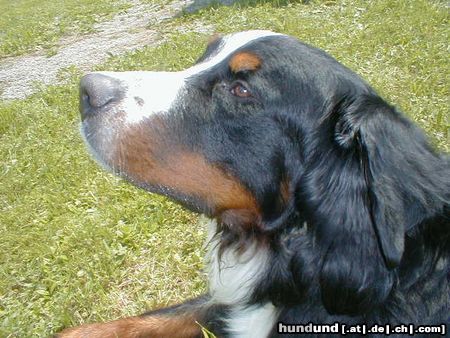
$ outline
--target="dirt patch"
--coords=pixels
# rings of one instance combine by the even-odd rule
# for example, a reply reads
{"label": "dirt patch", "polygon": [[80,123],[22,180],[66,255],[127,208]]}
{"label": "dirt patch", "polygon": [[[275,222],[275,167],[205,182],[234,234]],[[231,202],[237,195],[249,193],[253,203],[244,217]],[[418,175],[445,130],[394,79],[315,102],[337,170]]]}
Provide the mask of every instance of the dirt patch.
{"label": "dirt patch", "polygon": [[[101,23],[93,27],[96,33],[80,36],[72,36],[61,39],[57,54],[49,57],[42,52],[23,56],[7,58],[0,61],[0,99],[22,99],[33,93],[36,89],[35,83],[47,85],[57,83],[57,76],[60,70],[72,65],[84,71],[90,71],[95,65],[105,61],[110,55],[119,55],[146,45],[155,45],[164,41],[164,36],[159,32],[160,24],[165,20],[172,18],[184,8],[188,8],[197,1],[190,0],[175,0],[166,5],[154,4],[145,4],[135,0],[129,0],[134,5],[125,12],[117,15],[110,21]],[[209,32],[213,29],[206,27],[198,27],[199,31]]]}

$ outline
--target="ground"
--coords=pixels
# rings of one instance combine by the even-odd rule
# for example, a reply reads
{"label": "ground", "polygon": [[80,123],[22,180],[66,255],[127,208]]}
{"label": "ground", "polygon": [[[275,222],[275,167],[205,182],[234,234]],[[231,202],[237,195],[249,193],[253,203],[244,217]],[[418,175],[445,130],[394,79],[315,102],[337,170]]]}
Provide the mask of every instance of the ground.
{"label": "ground", "polygon": [[[0,99],[18,99],[27,97],[36,90],[36,84],[46,85],[57,83],[59,72],[63,69],[74,65],[83,71],[90,71],[96,65],[104,61],[112,55],[119,55],[147,45],[154,46],[164,41],[164,21],[171,18],[185,10],[193,11],[209,4],[210,0],[175,0],[167,2],[144,3],[138,0],[129,0],[132,6],[124,12],[117,15],[111,20],[94,25],[92,34],[69,35],[63,38],[58,42],[55,54],[50,57],[44,49],[36,53],[0,59]],[[198,31],[203,32],[211,31],[209,27],[198,27]],[[223,0],[229,4],[233,1]],[[181,32],[183,27],[179,27]]]}
{"label": "ground", "polygon": [[[325,50],[364,78],[387,100],[406,113],[426,131],[436,147],[443,151],[450,150],[448,111],[450,63],[448,56],[449,14],[446,1],[418,0],[254,0],[240,7],[214,6],[192,12],[206,1],[154,0],[94,0],[0,0],[0,90],[3,94],[0,107],[0,337],[47,337],[64,327],[138,314],[148,309],[175,303],[204,292],[206,287],[202,266],[204,229],[196,216],[164,198],[141,191],[101,169],[90,157],[79,134],[78,90],[80,75],[91,70],[155,70],[176,71],[188,67],[200,56],[212,32],[227,33],[251,29],[266,29],[292,35]],[[30,48],[25,39],[48,33],[53,25],[42,22],[11,45],[20,48],[6,53],[2,46],[8,29],[17,28],[16,21],[27,22],[23,29],[30,29],[35,15],[54,19],[43,8],[73,3],[69,17],[57,19],[73,25],[71,30],[51,35],[50,44]],[[26,15],[12,17],[9,27],[5,19],[11,12],[1,6],[28,3],[40,5]],[[85,9],[80,13],[80,4],[97,7],[102,3],[107,14],[86,22]],[[178,15],[180,7],[190,11]],[[125,4],[111,9],[112,3]],[[26,79],[42,81],[40,85]]]}

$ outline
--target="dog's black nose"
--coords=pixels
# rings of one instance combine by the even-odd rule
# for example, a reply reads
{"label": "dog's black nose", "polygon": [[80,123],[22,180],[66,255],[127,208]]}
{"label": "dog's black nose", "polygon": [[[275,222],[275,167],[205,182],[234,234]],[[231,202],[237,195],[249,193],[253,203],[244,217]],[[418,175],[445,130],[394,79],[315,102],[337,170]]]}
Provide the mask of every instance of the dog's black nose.
{"label": "dog's black nose", "polygon": [[91,73],[83,76],[80,82],[80,110],[83,117],[89,114],[95,113],[99,109],[112,102],[120,99],[124,90],[124,89],[120,81],[107,75],[96,73]]}

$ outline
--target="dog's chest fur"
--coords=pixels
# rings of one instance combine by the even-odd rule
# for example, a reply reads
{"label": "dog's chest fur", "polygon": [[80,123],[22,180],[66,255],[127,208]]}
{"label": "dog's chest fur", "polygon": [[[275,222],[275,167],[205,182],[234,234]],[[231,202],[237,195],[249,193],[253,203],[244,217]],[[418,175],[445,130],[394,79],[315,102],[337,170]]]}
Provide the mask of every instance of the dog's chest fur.
{"label": "dog's chest fur", "polygon": [[244,338],[257,337],[267,337],[275,323],[279,311],[272,303],[256,304],[251,304],[250,299],[260,279],[264,275],[269,259],[269,253],[261,247],[252,246],[239,253],[233,245],[225,249],[220,256],[219,249],[220,240],[215,235],[217,231],[217,225],[215,221],[211,220],[208,225],[208,237],[207,244],[208,248],[207,261],[207,266],[209,285],[209,292],[214,303],[228,305],[231,309],[230,316],[227,320],[228,332],[234,337]]}

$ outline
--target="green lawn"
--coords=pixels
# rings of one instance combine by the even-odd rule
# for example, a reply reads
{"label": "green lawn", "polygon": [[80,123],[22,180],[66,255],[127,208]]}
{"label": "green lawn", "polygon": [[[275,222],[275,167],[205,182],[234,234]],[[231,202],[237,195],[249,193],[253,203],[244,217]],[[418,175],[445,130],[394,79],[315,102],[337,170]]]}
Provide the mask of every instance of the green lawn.
{"label": "green lawn", "polygon": [[0,0],[0,45],[0,57],[19,55],[45,48],[50,52],[56,47],[59,39],[64,35],[77,33],[81,34],[91,32],[94,24],[112,17],[112,15],[128,8],[130,4],[123,0],[112,1],[108,0],[56,0],[52,1],[44,0]]}
{"label": "green lawn", "polygon": [[[68,84],[44,88],[28,99],[0,103],[0,337],[45,337],[65,326],[137,314],[151,307],[169,304],[200,293],[205,289],[204,276],[200,271],[202,264],[204,230],[197,218],[164,198],[141,191],[103,171],[89,157],[79,136],[77,85],[80,74],[74,67],[65,73]],[[449,63],[447,51],[449,34],[448,13],[444,1],[407,0],[339,1],[294,2],[286,5],[273,6],[267,1],[239,8],[213,7],[163,23],[166,33],[182,25],[189,32],[191,27],[210,25],[222,33],[247,29],[269,29],[294,35],[307,42],[323,48],[367,79],[388,100],[395,103],[426,130],[437,147],[449,151],[448,98]],[[122,57],[113,57],[98,69],[149,69],[178,70],[191,64],[202,51],[207,36],[194,33],[168,33],[167,42],[156,48],[147,47]],[[40,0],[45,9],[55,2]],[[2,17],[0,21],[1,32],[5,24]],[[102,3],[87,0],[80,3]],[[0,0],[0,8],[8,1]]]}

